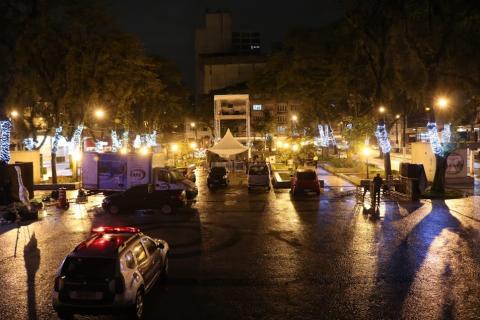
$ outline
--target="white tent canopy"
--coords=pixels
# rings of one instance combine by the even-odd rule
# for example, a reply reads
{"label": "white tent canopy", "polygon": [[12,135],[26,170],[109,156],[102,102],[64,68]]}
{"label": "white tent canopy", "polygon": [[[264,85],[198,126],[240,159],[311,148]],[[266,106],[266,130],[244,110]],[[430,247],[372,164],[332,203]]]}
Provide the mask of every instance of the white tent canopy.
{"label": "white tent canopy", "polygon": [[226,157],[244,152],[248,150],[248,148],[234,138],[230,130],[228,128],[227,131],[223,138],[216,144],[211,148],[207,150],[222,156]]}

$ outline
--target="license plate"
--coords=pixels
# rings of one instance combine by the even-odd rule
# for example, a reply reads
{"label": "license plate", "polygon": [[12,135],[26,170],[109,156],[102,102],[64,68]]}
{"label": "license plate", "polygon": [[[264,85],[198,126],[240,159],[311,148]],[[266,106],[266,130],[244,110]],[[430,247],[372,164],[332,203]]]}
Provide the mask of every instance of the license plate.
{"label": "license plate", "polygon": [[74,292],[70,292],[70,298],[74,299],[83,300],[101,300],[103,297],[103,292],[80,291],[72,291]]}

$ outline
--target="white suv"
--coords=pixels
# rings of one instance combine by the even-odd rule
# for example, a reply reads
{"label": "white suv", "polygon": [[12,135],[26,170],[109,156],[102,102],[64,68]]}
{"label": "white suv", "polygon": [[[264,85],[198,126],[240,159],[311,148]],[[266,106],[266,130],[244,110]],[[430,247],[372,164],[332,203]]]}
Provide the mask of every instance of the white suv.
{"label": "white suv", "polygon": [[150,238],[142,233],[137,228],[129,227],[99,227],[92,230],[92,236],[77,246],[63,261],[56,275],[53,296],[53,306],[61,319],[71,318],[73,314],[86,314],[129,313],[131,319],[142,319],[144,314],[144,296],[154,285],[159,278],[168,275],[168,257],[169,245],[163,240]]}

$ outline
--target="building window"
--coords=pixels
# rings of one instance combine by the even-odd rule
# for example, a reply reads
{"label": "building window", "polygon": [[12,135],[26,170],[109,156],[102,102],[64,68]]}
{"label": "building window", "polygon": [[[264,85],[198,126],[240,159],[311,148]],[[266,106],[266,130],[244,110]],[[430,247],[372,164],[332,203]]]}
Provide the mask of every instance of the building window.
{"label": "building window", "polygon": [[281,115],[277,117],[277,122],[280,124],[285,124],[286,122],[286,117],[285,115]]}
{"label": "building window", "polygon": [[277,107],[277,112],[287,112],[287,105],[285,104],[279,104]]}
{"label": "building window", "polygon": [[284,126],[277,126],[277,133],[280,134],[284,134],[286,130],[286,127]]}
{"label": "building window", "polygon": [[257,111],[261,111],[262,109],[262,105],[260,104],[253,104],[253,110]]}

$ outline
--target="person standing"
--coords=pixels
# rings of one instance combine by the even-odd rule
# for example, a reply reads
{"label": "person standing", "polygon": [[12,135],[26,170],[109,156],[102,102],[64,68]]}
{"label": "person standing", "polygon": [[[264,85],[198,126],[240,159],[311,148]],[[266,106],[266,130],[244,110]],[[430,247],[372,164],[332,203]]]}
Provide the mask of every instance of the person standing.
{"label": "person standing", "polygon": [[374,205],[379,205],[380,201],[380,195],[383,184],[383,180],[379,173],[374,177],[373,181],[374,185]]}

